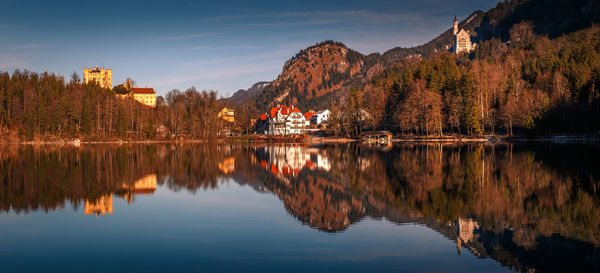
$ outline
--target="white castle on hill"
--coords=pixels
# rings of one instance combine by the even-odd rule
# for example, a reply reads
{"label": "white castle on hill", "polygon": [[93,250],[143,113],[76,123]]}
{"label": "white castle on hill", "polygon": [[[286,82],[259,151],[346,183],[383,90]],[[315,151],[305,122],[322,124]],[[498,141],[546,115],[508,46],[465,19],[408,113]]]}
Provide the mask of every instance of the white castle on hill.
{"label": "white castle on hill", "polygon": [[476,44],[471,42],[471,36],[469,32],[462,29],[461,28],[459,32],[458,26],[458,22],[456,18],[455,16],[453,25],[454,43],[454,52],[457,54],[463,52],[467,52],[467,53],[471,51],[475,48]]}

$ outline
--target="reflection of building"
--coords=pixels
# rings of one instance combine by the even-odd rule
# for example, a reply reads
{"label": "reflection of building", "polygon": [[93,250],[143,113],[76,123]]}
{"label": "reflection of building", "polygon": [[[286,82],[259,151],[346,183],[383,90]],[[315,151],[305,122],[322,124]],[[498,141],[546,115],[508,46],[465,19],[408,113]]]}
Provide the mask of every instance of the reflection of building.
{"label": "reflection of building", "polygon": [[[120,196],[128,201],[128,203],[131,203],[134,195],[141,194],[152,194],[156,191],[157,187],[157,178],[156,174],[150,174],[136,181],[133,185],[123,184],[122,188],[125,192],[117,192],[117,195]],[[84,215],[104,215],[113,213],[113,193],[100,197],[97,201],[86,200],[84,206]]]}
{"label": "reflection of building", "polygon": [[156,174],[149,174],[151,175],[147,175],[140,179],[135,182],[133,187],[136,194],[139,193],[148,194],[152,194],[156,191],[157,187],[157,178]]}
{"label": "reflection of building", "polygon": [[235,158],[233,157],[229,157],[218,164],[218,168],[225,174],[228,174],[233,172],[234,170],[235,172]]}
{"label": "reflection of building", "polygon": [[325,154],[319,153],[316,157],[316,167],[320,169],[322,169],[326,171],[330,171],[331,169],[331,165],[329,161],[327,156]]}
{"label": "reflection of building", "polygon": [[326,171],[331,171],[331,164],[324,150],[308,148],[304,146],[291,146],[283,145],[281,146],[269,146],[262,148],[264,155],[260,160],[261,167],[270,171],[274,175],[279,178],[287,181],[289,177],[295,177],[302,169],[307,168],[313,170],[320,169]]}
{"label": "reflection of building", "polygon": [[474,230],[478,228],[479,228],[479,226],[477,222],[472,219],[467,219],[459,218],[457,221],[457,250],[460,254],[461,250],[461,246],[462,244],[466,244],[472,241],[473,241],[474,234]]}
{"label": "reflection of building", "polygon": [[131,94],[135,100],[143,104],[151,107],[155,107],[156,105],[156,93],[153,88],[143,87],[145,88],[143,88],[136,87],[131,89]]}
{"label": "reflection of building", "polygon": [[112,194],[108,194],[99,198],[98,200],[92,201],[88,199],[85,201],[84,208],[84,214],[87,215],[92,215],[92,214],[97,216],[100,215],[112,214],[113,212],[113,205]]}
{"label": "reflection of building", "polygon": [[157,178],[156,174],[151,174],[145,176],[138,180],[132,185],[125,184],[121,187],[127,191],[124,197],[130,204],[133,200],[133,197],[138,194],[144,194],[151,195],[156,191],[157,187]]}
{"label": "reflection of building", "polygon": [[85,68],[83,69],[84,73],[84,81],[86,84],[90,82],[96,82],[100,87],[105,88],[112,88],[112,69],[98,68],[97,66],[94,68]]}
{"label": "reflection of building", "polygon": [[233,108],[229,108],[225,107],[218,113],[218,117],[228,122],[232,122],[231,123],[235,122],[235,112]]}

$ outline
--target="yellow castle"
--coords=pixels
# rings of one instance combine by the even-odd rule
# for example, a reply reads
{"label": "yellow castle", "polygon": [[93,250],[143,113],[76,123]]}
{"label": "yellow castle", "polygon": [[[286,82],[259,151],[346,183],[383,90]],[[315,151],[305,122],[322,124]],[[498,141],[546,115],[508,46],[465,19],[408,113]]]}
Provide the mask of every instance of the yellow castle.
{"label": "yellow castle", "polygon": [[90,82],[96,82],[100,87],[112,89],[112,69],[98,68],[97,66],[94,68],[85,68],[83,69],[84,75],[84,81],[86,84]]}

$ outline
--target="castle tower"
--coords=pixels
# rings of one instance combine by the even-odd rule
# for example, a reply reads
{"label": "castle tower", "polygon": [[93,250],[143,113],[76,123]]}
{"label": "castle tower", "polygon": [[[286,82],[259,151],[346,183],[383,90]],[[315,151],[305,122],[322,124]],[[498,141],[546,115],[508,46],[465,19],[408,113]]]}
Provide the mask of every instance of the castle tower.
{"label": "castle tower", "polygon": [[456,16],[454,17],[453,30],[453,34],[455,37],[458,33],[458,22]]}

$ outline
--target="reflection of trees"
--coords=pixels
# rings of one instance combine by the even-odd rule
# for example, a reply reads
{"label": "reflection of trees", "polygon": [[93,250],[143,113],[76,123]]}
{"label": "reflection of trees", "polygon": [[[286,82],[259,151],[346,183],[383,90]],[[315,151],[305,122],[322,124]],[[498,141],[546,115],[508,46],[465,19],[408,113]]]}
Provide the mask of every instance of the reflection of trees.
{"label": "reflection of trees", "polygon": [[[547,167],[545,158],[536,158],[535,147],[512,145],[401,145],[386,153],[353,145],[327,147],[328,160],[332,165],[329,172],[306,167],[297,175],[283,179],[279,173],[274,174],[265,167],[261,179],[267,188],[283,201],[287,210],[304,223],[324,231],[339,231],[366,216],[387,218],[391,221],[401,223],[422,223],[440,232],[452,240],[457,240],[479,257],[491,257],[512,268],[525,271],[530,268],[572,270],[597,270],[600,263],[598,249],[600,230],[600,208],[598,200],[596,171],[593,164],[586,163],[590,168],[579,168],[576,176]],[[449,229],[446,223],[458,223],[463,216],[476,219],[461,232],[455,233],[458,227]],[[554,157],[577,158],[578,154],[566,149]],[[565,261],[562,256],[569,257],[570,264]],[[543,246],[553,249],[540,251]],[[258,157],[265,151],[258,149]]]}
{"label": "reflection of trees", "polygon": [[[542,162],[535,160],[535,154],[530,151],[512,151],[512,145],[494,147],[477,145],[441,148],[433,146],[404,147],[394,154],[392,174],[399,188],[396,196],[403,196],[399,203],[422,213],[427,217],[431,217],[444,221],[451,221],[460,216],[471,216],[477,218],[484,229],[499,231],[509,227],[514,228],[525,227],[534,229],[537,233],[548,237],[555,231],[566,236],[596,243],[600,242],[600,218],[596,217],[600,212],[597,193],[585,190],[573,177],[563,175],[545,166]],[[576,155],[562,155],[568,158],[576,158]]]}
{"label": "reflection of trees", "polygon": [[43,210],[47,211],[63,207],[69,202],[76,208],[82,200],[93,205],[112,192],[131,200],[133,194],[140,190],[138,183],[150,174],[158,174],[158,179],[151,177],[160,184],[166,183],[170,188],[194,190],[198,188],[208,189],[217,187],[218,179],[222,174],[218,168],[218,161],[225,153],[222,148],[212,145],[96,145],[92,146],[84,145],[79,148],[68,146],[4,146],[0,148],[0,209],[7,211],[11,209],[18,212],[27,212],[31,210]]}
{"label": "reflection of trees", "polygon": [[219,168],[219,164],[223,165],[223,163],[229,156],[231,149],[225,146],[209,145],[190,145],[185,144],[177,146],[173,145],[166,146],[164,153],[156,170],[164,180],[161,179],[168,187],[174,190],[187,189],[185,190],[194,191],[199,188],[205,189],[215,189],[218,187],[219,179],[223,174]]}
{"label": "reflection of trees", "polygon": [[65,206],[66,201],[76,207],[82,199],[98,200],[103,196],[120,188],[123,183],[131,183],[141,176],[143,172],[150,172],[153,164],[151,156],[154,152],[154,147],[128,146],[107,146],[83,147],[79,149],[71,147],[21,146],[9,146],[1,147],[0,160],[0,209],[5,210],[13,209],[18,212],[24,212],[42,209],[46,211]]}
{"label": "reflection of trees", "polygon": [[[454,241],[460,239],[461,246],[481,257],[491,257],[517,269],[546,268],[540,261],[560,261],[555,255],[571,256],[576,269],[586,265],[598,266],[600,235],[599,170],[597,166],[600,149],[593,145],[484,145],[401,145],[385,151],[354,145],[340,145],[321,147],[291,146],[233,146],[198,144],[155,144],[151,145],[108,145],[73,147],[12,146],[0,148],[0,209],[24,212],[31,210],[50,210],[62,207],[67,203],[76,206],[84,200],[96,205],[103,196],[114,193],[118,196],[130,193],[136,182],[150,174],[156,174],[158,184],[177,190],[216,189],[228,176],[238,183],[249,185],[258,191],[269,191],[281,199],[287,211],[306,225],[328,232],[342,231],[364,217],[385,218],[398,223],[420,223],[428,226]],[[457,219],[472,219],[475,230],[464,229],[468,236],[458,234]],[[540,247],[551,247],[556,252],[542,251]]]}

